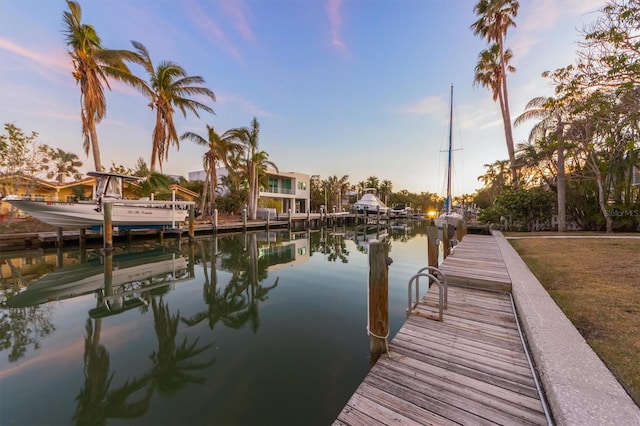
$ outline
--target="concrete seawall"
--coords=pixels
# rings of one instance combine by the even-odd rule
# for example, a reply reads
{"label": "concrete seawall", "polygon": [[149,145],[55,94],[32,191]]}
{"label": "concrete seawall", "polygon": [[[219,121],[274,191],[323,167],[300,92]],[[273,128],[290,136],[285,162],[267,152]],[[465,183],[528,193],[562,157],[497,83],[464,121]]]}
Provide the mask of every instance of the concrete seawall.
{"label": "concrete seawall", "polygon": [[517,309],[531,352],[554,418],[558,425],[594,426],[611,425],[640,425],[640,409],[556,304],[501,232],[493,231],[508,270],[512,285],[512,292]]}

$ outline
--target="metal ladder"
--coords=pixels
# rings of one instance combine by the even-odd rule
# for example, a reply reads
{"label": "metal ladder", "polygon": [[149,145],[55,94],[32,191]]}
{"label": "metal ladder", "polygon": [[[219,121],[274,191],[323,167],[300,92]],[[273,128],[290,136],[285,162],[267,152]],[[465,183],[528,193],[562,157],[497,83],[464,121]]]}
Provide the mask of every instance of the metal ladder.
{"label": "metal ladder", "polygon": [[[412,314],[432,319],[439,321],[443,321],[443,310],[447,308],[447,279],[445,274],[439,269],[433,266],[428,266],[421,269],[414,275],[410,279],[408,285],[408,306],[406,312],[407,318]],[[420,297],[419,281],[420,277],[424,277],[437,284],[439,293],[437,308],[438,308],[438,316],[417,310],[416,307],[420,304],[433,306],[433,303],[427,301]],[[412,290],[414,281],[416,283],[415,290],[415,302],[412,296]]]}

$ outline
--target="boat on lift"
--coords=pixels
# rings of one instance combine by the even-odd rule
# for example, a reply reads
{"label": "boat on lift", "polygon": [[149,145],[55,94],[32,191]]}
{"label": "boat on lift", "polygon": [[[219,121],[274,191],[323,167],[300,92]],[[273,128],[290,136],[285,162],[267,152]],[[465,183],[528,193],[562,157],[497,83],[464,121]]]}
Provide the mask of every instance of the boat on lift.
{"label": "boat on lift", "polygon": [[352,209],[355,209],[357,213],[372,214],[378,214],[384,215],[388,213],[389,209],[377,196],[377,190],[374,188],[364,188],[362,197],[356,202],[352,205]]}
{"label": "boat on lift", "polygon": [[89,176],[95,177],[97,182],[93,200],[72,202],[37,200],[11,195],[7,196],[4,201],[41,221],[57,227],[80,228],[101,228],[104,223],[104,203],[112,203],[112,226],[122,228],[173,228],[185,221],[189,213],[189,206],[194,206],[194,202],[170,200],[166,201],[150,200],[146,198],[135,200],[125,199],[123,195],[123,182],[136,182],[142,179],[138,177],[105,172],[88,172]]}

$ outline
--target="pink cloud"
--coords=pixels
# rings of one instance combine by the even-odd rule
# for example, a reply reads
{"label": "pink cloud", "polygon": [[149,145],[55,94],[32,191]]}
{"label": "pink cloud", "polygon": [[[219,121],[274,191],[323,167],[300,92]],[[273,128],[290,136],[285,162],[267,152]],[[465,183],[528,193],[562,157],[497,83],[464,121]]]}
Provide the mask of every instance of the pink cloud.
{"label": "pink cloud", "polygon": [[244,61],[239,51],[222,30],[217,21],[206,12],[200,5],[193,1],[185,3],[185,9],[188,17],[197,28],[203,33],[205,37],[209,39],[222,49],[228,52],[231,57],[244,65]]}
{"label": "pink cloud", "polygon": [[28,60],[28,65],[37,65],[32,69],[42,75],[48,76],[51,71],[61,74],[71,73],[72,68],[71,62],[65,51],[54,49],[49,49],[44,53],[27,48],[16,43],[10,40],[0,38],[0,49]]}
{"label": "pink cloud", "polygon": [[220,3],[224,13],[231,18],[232,23],[242,37],[247,40],[254,40],[254,35],[249,24],[248,19],[250,15],[250,10],[242,0],[225,0]]}
{"label": "pink cloud", "polygon": [[326,8],[329,20],[331,37],[331,44],[341,52],[345,54],[347,47],[341,38],[341,31],[343,22],[341,12],[342,0],[328,0]]}

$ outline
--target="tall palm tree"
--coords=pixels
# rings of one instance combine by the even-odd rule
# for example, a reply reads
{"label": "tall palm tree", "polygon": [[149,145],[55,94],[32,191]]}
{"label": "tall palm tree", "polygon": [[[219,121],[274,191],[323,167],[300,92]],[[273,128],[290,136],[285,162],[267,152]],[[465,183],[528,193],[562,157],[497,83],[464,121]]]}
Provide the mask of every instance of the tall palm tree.
{"label": "tall palm tree", "polygon": [[[182,140],[187,139],[207,148],[207,150],[203,156],[203,164],[207,172],[207,179],[209,183],[210,201],[210,207],[209,212],[212,213],[216,203],[216,198],[218,178],[216,169],[218,165],[224,164],[228,171],[231,168],[229,162],[231,156],[240,153],[243,147],[238,141],[236,129],[228,130],[221,135],[216,132],[213,126],[206,125],[207,134],[206,138],[190,131],[185,133],[179,138]],[[204,211],[204,204],[206,201],[207,185],[205,184],[203,191],[201,202],[201,211]]]}
{"label": "tall palm tree", "polygon": [[129,83],[135,79],[126,65],[124,61],[136,61],[136,54],[126,50],[114,50],[105,48],[93,26],[81,23],[82,11],[80,6],[77,2],[67,0],[68,10],[63,13],[63,23],[65,36],[73,66],[72,74],[80,88],[81,94],[81,113],[83,141],[83,146],[86,156],[91,149],[95,170],[103,170],[102,166],[96,126],[106,115],[106,101],[104,88],[110,89],[108,78],[111,78]]}
{"label": "tall palm tree", "polygon": [[257,208],[260,184],[259,180],[261,175],[265,175],[266,168],[270,167],[278,171],[277,166],[272,162],[268,160],[268,152],[259,150],[259,138],[260,126],[255,116],[248,127],[240,128],[235,131],[237,138],[244,143],[246,150],[244,164],[247,175],[249,189],[248,198],[248,209],[249,219],[255,219],[257,215]]}
{"label": "tall palm tree", "polygon": [[381,183],[379,189],[380,194],[380,198],[383,199],[385,204],[389,203],[388,202],[388,197],[393,191],[393,185],[391,181],[387,179],[383,179]]}
{"label": "tall palm tree", "polygon": [[497,85],[489,87],[494,93],[494,102],[496,98],[495,93],[496,89],[502,94],[501,109],[513,183],[517,187],[518,182],[516,162],[507,88],[507,71],[514,72],[513,68],[509,69],[507,63],[507,55],[508,49],[505,48],[505,40],[508,29],[515,26],[514,19],[517,15],[520,3],[516,0],[479,0],[473,10],[480,18],[470,26],[474,34],[486,39],[488,43],[497,45],[497,55],[500,72],[495,75]]}
{"label": "tall palm tree", "polygon": [[59,148],[57,148],[50,153],[53,166],[54,167],[47,172],[47,178],[51,179],[55,178],[56,181],[61,184],[65,182],[66,178],[70,177],[76,180],[81,179],[82,175],[77,168],[82,166],[83,163],[81,162],[76,154],[65,151]]}
{"label": "tall palm tree", "polygon": [[156,122],[153,132],[151,162],[151,172],[156,171],[156,160],[161,170],[163,160],[168,160],[169,147],[173,144],[179,149],[179,140],[173,117],[176,108],[180,109],[186,119],[187,111],[191,111],[199,119],[198,109],[214,114],[213,109],[207,105],[191,98],[193,96],[203,96],[215,102],[215,94],[208,88],[201,86],[206,81],[200,76],[189,76],[182,67],[172,61],[162,61],[155,68],[147,49],[141,42],[131,41],[139,56],[141,64],[149,78],[148,83],[139,78],[135,85],[144,95],[150,99],[150,108],[156,111]]}
{"label": "tall palm tree", "polygon": [[567,123],[565,118],[566,112],[553,98],[537,97],[529,101],[525,107],[525,111],[517,117],[514,123],[517,126],[528,120],[535,119],[541,120],[532,128],[529,137],[530,144],[547,136],[550,132],[557,142],[557,189],[558,231],[563,233],[566,229],[566,182],[565,159],[565,139],[564,130]]}

